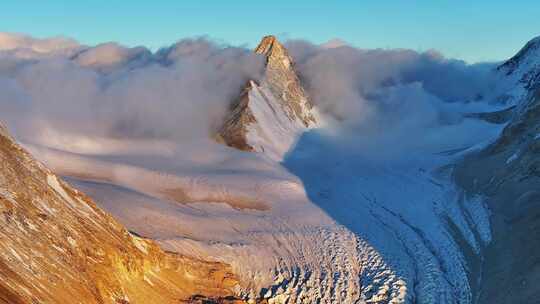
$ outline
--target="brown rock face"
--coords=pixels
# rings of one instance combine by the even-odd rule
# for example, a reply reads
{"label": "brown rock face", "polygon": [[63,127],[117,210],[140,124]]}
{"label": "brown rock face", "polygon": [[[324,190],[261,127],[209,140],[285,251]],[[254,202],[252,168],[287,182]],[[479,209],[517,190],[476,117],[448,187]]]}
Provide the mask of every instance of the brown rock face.
{"label": "brown rock face", "polygon": [[10,138],[5,130],[0,127],[0,227],[0,303],[211,303],[235,303],[231,290],[237,283],[228,265],[215,262],[207,262],[162,251],[154,242],[131,235],[110,216],[97,207],[87,196],[69,186],[36,161]]}
{"label": "brown rock face", "polygon": [[255,49],[255,53],[262,54],[267,58],[265,81],[268,82],[270,88],[274,96],[278,97],[282,104],[286,108],[291,119],[298,118],[308,127],[316,122],[315,118],[310,111],[313,107],[301,84],[297,74],[294,68],[294,63],[292,59],[289,55],[285,47],[273,36],[265,36],[262,40],[257,48]]}
{"label": "brown rock face", "polygon": [[249,145],[246,137],[247,131],[247,126],[257,122],[256,121],[255,117],[249,107],[249,93],[252,88],[251,81],[242,92],[239,98],[233,103],[231,105],[229,114],[217,136],[218,138],[218,142],[222,142],[227,145],[243,151],[253,152],[254,151],[253,147]]}
{"label": "brown rock face", "polygon": [[264,103],[272,110],[274,114],[278,111],[283,111],[291,123],[298,123],[306,128],[314,126],[317,122],[312,110],[313,106],[301,84],[294,67],[294,63],[284,46],[273,36],[265,36],[254,51],[266,57],[266,68],[264,77],[260,84],[250,80],[238,99],[232,103],[230,111],[224,123],[217,136],[218,140],[232,147],[246,151],[253,151],[257,150],[247,140],[247,128],[258,129],[260,133],[265,133],[264,126],[260,126],[257,116],[253,110],[253,101],[250,97],[250,92],[257,91],[261,95]]}

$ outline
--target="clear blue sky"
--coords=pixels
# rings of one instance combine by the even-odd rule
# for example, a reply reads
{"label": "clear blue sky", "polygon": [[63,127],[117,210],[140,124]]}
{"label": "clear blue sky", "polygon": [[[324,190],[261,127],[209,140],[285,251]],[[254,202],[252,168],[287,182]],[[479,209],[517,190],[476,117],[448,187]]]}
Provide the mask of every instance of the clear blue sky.
{"label": "clear blue sky", "polygon": [[229,0],[156,0],[152,1],[132,0],[94,0],[90,1],[68,0],[7,0],[2,3],[0,10],[0,31],[25,33],[38,37],[61,35],[69,36],[87,44],[95,44],[108,41],[117,41],[129,46],[144,45],[153,49],[170,44],[181,38],[204,35],[237,45],[242,44],[255,45],[261,36],[272,33],[285,38],[303,38],[319,43],[334,38],[340,38],[362,48],[409,48],[417,50],[438,49],[447,56],[461,58],[471,62],[505,59],[515,53],[526,41],[540,34],[540,0],[534,0],[377,0],[329,0],[325,1],[283,0],[251,1]]}

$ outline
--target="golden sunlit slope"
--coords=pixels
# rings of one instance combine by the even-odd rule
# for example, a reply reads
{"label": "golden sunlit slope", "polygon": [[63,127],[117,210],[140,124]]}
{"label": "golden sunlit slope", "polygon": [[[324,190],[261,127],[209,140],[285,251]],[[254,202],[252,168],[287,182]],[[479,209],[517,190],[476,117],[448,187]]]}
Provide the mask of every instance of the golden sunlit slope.
{"label": "golden sunlit slope", "polygon": [[11,138],[4,129],[0,127],[0,226],[0,303],[174,303],[211,301],[233,303],[231,289],[238,283],[227,265],[215,262],[208,262],[164,252],[153,242],[132,235],[110,216],[97,207],[87,196],[68,185],[42,165],[38,163]]}

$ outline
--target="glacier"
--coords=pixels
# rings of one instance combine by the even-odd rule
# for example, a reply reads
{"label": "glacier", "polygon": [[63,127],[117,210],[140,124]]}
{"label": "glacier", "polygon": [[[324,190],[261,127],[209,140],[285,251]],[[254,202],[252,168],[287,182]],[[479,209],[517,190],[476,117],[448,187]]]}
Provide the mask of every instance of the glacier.
{"label": "glacier", "polygon": [[[349,138],[337,137],[327,128],[314,129],[301,134],[281,160],[272,154],[242,152],[203,141],[188,148],[167,143],[167,153],[138,148],[137,143],[128,142],[113,153],[105,150],[96,155],[65,151],[29,143],[24,146],[69,181],[94,198],[133,232],[157,240],[165,249],[193,256],[213,259],[231,264],[245,284],[239,287],[238,294],[248,299],[267,298],[277,303],[410,303],[471,303],[468,272],[462,247],[466,243],[476,255],[490,240],[489,216],[482,197],[469,197],[454,185],[452,179],[452,164],[472,147],[499,134],[501,126],[468,118],[459,124],[436,127],[414,135],[423,140],[414,140],[415,144],[403,145],[394,136],[353,134]],[[433,135],[458,133],[464,130],[476,135],[449,142]],[[94,146],[107,145],[94,138]]]}
{"label": "glacier", "polygon": [[[378,88],[372,92],[376,101],[390,96],[387,106],[393,112],[370,125],[351,125],[311,108],[285,49],[270,37],[264,52],[269,52],[275,65],[261,80],[249,80],[246,101],[254,121],[245,125],[245,139],[252,149],[248,152],[225,146],[203,136],[194,137],[156,136],[144,128],[126,136],[82,128],[72,133],[45,119],[36,132],[21,132],[20,140],[25,148],[58,174],[93,198],[135,235],[153,239],[168,251],[229,264],[240,279],[236,294],[251,303],[264,299],[269,303],[473,303],[483,278],[484,250],[493,239],[488,197],[468,192],[454,182],[455,167],[469,154],[483,150],[499,140],[510,116],[514,118],[528,108],[519,102],[530,92],[530,85],[536,81],[539,57],[526,54],[539,50],[537,39],[514,58],[494,71],[499,86],[479,100],[449,102],[431,98],[418,81]],[[108,65],[95,67],[100,74],[87,73],[121,92],[129,91],[122,81],[106,83],[115,76],[129,84],[128,70],[146,67],[164,72],[175,49],[171,48],[156,55],[146,52],[113,51],[118,56],[136,57],[138,61],[119,71]],[[500,164],[512,166],[523,156],[517,148],[502,159]],[[177,131],[181,134],[187,126],[174,117],[167,126],[180,126]],[[404,101],[396,97],[402,88],[413,97]],[[418,113],[414,103],[433,103]],[[90,85],[89,100],[101,91]],[[137,111],[135,116],[145,123],[151,120]],[[101,128],[91,117],[88,129]],[[91,56],[116,48],[110,44]],[[48,179],[49,186],[58,190],[56,179]],[[119,96],[106,91],[107,102]],[[286,103],[296,97],[298,103],[294,106]],[[234,81],[235,87],[244,80],[239,78]],[[154,101],[154,95],[149,92],[149,100]]]}

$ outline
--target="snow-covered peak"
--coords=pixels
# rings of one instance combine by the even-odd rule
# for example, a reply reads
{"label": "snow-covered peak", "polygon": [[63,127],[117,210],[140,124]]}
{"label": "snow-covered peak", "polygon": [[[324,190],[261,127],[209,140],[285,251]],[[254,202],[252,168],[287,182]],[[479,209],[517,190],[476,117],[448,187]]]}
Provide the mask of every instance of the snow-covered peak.
{"label": "snow-covered peak", "polygon": [[279,100],[286,111],[291,120],[300,119],[305,126],[308,127],[316,124],[316,120],[310,111],[313,106],[300,82],[298,75],[294,67],[294,62],[288,53],[287,49],[279,42],[275,36],[265,36],[255,50],[255,53],[264,55],[267,59],[265,76],[261,85],[268,87]]}
{"label": "snow-covered peak", "polygon": [[540,85],[540,36],[531,40],[514,56],[496,68],[496,72],[501,80],[496,93],[500,95],[499,99],[506,104],[511,105],[519,105],[528,100],[527,98],[534,89]]}
{"label": "snow-covered peak", "polygon": [[520,71],[529,70],[533,68],[537,68],[540,64],[540,36],[539,36],[529,41],[515,56],[514,56],[508,60],[498,67],[498,70],[502,71],[509,75]]}
{"label": "snow-covered peak", "polygon": [[265,36],[254,52],[266,56],[266,67],[263,79],[258,83],[254,81],[249,81],[239,98],[234,102],[219,134],[218,138],[231,147],[246,151],[263,152],[273,158],[279,159],[290,147],[303,132],[309,128],[317,126],[318,122],[317,116],[309,97],[302,86],[299,78],[294,68],[294,63],[287,50],[274,36]]}
{"label": "snow-covered peak", "polygon": [[498,67],[497,70],[507,76],[516,81],[520,85],[527,89],[533,88],[540,80],[540,36],[531,40],[514,56]]}

